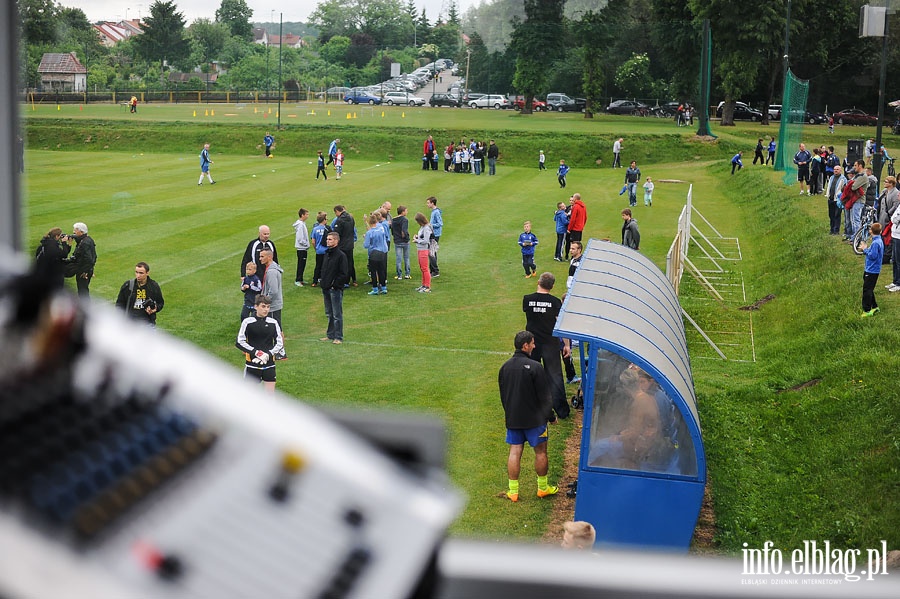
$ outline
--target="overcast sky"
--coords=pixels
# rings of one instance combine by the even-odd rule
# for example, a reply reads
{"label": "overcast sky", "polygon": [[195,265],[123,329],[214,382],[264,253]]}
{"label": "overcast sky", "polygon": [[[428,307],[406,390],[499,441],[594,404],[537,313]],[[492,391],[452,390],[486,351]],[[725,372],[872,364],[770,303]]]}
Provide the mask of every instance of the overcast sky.
{"label": "overcast sky", "polygon": [[[105,21],[116,21],[127,18],[131,19],[149,15],[149,7],[153,4],[153,0],[56,0],[60,6],[82,8],[90,22]],[[297,21],[306,22],[309,15],[318,4],[318,0],[293,0],[279,2],[275,0],[246,0],[248,5],[253,11],[252,21],[270,21],[277,22],[282,12],[284,21]],[[221,0],[174,0],[178,10],[183,14],[188,25],[198,18],[215,19],[215,12],[221,4]],[[439,12],[445,13],[450,1],[438,0],[414,0],[420,12],[424,6],[429,21],[433,23]],[[460,15],[471,6],[476,4],[478,0],[456,0]]]}

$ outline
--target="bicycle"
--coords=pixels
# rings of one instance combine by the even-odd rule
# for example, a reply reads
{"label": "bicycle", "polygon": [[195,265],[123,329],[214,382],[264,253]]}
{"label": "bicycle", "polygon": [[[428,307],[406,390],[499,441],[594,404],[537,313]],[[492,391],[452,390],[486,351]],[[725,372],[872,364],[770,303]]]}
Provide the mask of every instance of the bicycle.
{"label": "bicycle", "polygon": [[864,243],[867,248],[871,245],[872,236],[870,230],[870,226],[877,220],[877,210],[875,207],[866,205],[863,209],[863,213],[861,217],[860,229],[855,233],[851,243],[852,248],[855,254],[860,255],[864,253],[862,246]]}
{"label": "bicycle", "polygon": [[887,161],[887,172],[888,176],[896,176],[895,168],[894,167],[894,163],[895,159],[890,157]]}

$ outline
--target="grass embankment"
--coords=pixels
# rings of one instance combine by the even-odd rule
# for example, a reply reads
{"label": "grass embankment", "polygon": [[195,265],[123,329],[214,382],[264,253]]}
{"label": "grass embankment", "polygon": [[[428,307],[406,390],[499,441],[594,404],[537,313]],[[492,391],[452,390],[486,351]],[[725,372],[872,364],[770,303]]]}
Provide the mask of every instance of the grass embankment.
{"label": "grass embankment", "polygon": [[[709,353],[703,341],[688,331],[722,549],[731,552],[769,540],[793,549],[801,539],[828,539],[851,547],[875,546],[881,538],[898,547],[898,401],[890,380],[898,365],[890,334],[900,319],[900,299],[877,290],[883,313],[866,322],[858,319],[861,263],[846,246],[826,235],[824,202],[782,187],[766,169],[749,167],[733,178],[726,163],[743,137],[755,140],[756,130],[740,127],[725,134],[718,144],[701,144],[673,134],[671,127],[644,119],[599,122],[595,133],[574,131],[576,117],[558,120],[558,132],[491,128],[522,117],[484,111],[438,111],[447,136],[495,137],[505,156],[496,178],[421,172],[418,161],[423,133],[432,128],[335,125],[291,127],[280,133],[276,160],[265,161],[256,151],[261,125],[177,124],[29,120],[27,239],[35,242],[49,227],[85,220],[97,242],[100,259],[92,291],[97,298],[111,300],[137,260],[148,260],[167,297],[160,326],[239,367],[241,358],[232,345],[241,301],[237,276],[240,256],[260,223],[270,224],[289,283],[294,266],[291,224],[300,205],[317,212],[342,202],[358,217],[386,199],[422,212],[428,195],[438,196],[447,223],[441,257],[442,275],[430,297],[411,292],[417,282],[390,282],[388,296],[367,297],[360,286],[345,297],[346,343],[339,349],[316,342],[324,329],[320,295],[315,289],[286,287],[285,324],[290,361],[279,365],[279,389],[306,402],[378,409],[412,409],[442,416],[449,428],[449,474],[470,500],[452,532],[459,535],[537,538],[546,526],[551,504],[528,499],[513,505],[493,497],[505,485],[505,447],[496,384],[497,367],[509,356],[512,333],[522,327],[521,296],[534,290],[534,281],[523,279],[516,239],[524,219],[531,219],[540,241],[537,265],[564,277],[566,266],[551,261],[555,204],[578,190],[588,202],[590,236],[619,240],[622,172],[592,165],[626,126],[626,159],[638,158],[646,176],[692,181],[696,205],[726,236],[739,236],[744,258],[740,264],[749,302],[772,292],[777,296],[753,317],[757,363],[696,359],[697,353]],[[651,210],[638,206],[643,252],[662,266],[687,189],[684,185],[659,184]],[[315,182],[310,153],[338,136],[360,153],[349,153],[343,181]],[[686,274],[685,307],[708,330],[735,317],[737,302],[707,302]],[[552,173],[536,171],[537,149],[575,164],[568,189],[560,190]],[[217,186],[197,188],[199,143],[213,142]],[[561,473],[561,451],[570,423],[552,429],[551,473]],[[523,493],[531,498],[531,463],[523,462]],[[818,377],[822,381],[801,391],[781,391]],[[453,122],[455,113],[481,121]]]}

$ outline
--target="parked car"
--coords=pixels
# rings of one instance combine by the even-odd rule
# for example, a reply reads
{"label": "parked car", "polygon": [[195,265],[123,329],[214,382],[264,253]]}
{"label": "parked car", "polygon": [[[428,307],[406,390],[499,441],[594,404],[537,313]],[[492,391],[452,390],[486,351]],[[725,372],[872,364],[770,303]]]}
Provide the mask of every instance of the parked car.
{"label": "parked car", "polygon": [[344,96],[344,101],[349,104],[361,104],[380,105],[382,102],[382,98],[367,92],[353,90]]}
{"label": "parked car", "polygon": [[560,112],[569,111],[584,111],[586,104],[586,100],[582,98],[573,98],[561,93],[549,93],[546,98],[546,103],[549,110]]}
{"label": "parked car", "polygon": [[460,107],[461,103],[458,97],[445,93],[436,93],[431,96],[428,103],[433,107],[441,106]]}
{"label": "parked car", "polygon": [[473,100],[469,100],[468,105],[472,108],[492,108],[496,109],[507,108],[511,106],[507,97],[502,95],[493,94],[489,94]]}
{"label": "parked car", "polygon": [[782,111],[782,105],[769,105],[768,110],[768,115],[770,120],[780,120]]}
{"label": "parked car", "polygon": [[647,116],[650,111],[647,105],[637,101],[629,100],[617,100],[612,102],[606,107],[606,111],[610,114],[639,116]]}
{"label": "parked car", "polygon": [[395,105],[422,106],[426,103],[425,99],[418,96],[416,96],[405,91],[392,91],[384,94],[383,101],[390,106]]}
{"label": "parked car", "polygon": [[[762,121],[762,113],[758,110],[752,108],[744,102],[738,102],[735,102],[735,104],[733,116],[734,120],[749,120],[753,122],[758,122]],[[717,107],[716,115],[718,118],[722,117],[724,102],[720,102]]]}
{"label": "parked car", "polygon": [[[522,110],[525,105],[525,98],[522,96],[512,96],[510,100],[514,109],[517,110]],[[532,98],[532,110],[536,112],[546,111],[548,107],[546,103],[535,98]]]}
{"label": "parked car", "polygon": [[862,110],[853,108],[855,109],[847,109],[834,114],[834,118],[835,122],[842,125],[846,124],[851,125],[861,125],[872,126],[877,125],[877,116],[868,114]]}
{"label": "parked car", "polygon": [[468,92],[463,98],[463,102],[468,105],[468,103],[474,100],[477,100],[487,95],[482,93]]}

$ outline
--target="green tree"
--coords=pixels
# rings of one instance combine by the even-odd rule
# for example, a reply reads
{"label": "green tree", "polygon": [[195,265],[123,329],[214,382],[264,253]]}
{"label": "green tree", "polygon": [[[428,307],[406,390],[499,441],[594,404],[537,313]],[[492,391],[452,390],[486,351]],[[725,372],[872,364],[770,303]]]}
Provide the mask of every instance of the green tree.
{"label": "green tree", "polygon": [[345,36],[333,36],[328,42],[321,46],[319,53],[325,61],[329,63],[342,64],[346,62],[351,42],[350,38]]}
{"label": "green tree", "polygon": [[525,104],[521,114],[532,114],[532,98],[545,90],[547,78],[547,64],[559,55],[564,36],[563,13],[564,0],[524,0],[525,21],[514,19],[511,45],[517,53],[516,67],[513,84],[517,91],[525,97]]}
{"label": "green tree", "polygon": [[461,47],[461,41],[460,30],[457,25],[449,24],[441,24],[435,26],[431,31],[429,38],[429,42],[437,46],[438,48],[439,57],[456,56]]}
{"label": "green tree", "polygon": [[404,41],[412,32],[412,26],[400,0],[325,0],[319,3],[309,18],[310,22],[319,29],[319,41],[324,43],[337,34],[352,38],[354,34],[361,34],[371,39],[376,47],[407,45]]}
{"label": "green tree", "polygon": [[150,6],[150,14],[143,22],[143,32],[135,37],[135,46],[139,55],[149,62],[158,62],[166,60],[171,64],[180,64],[186,60],[190,52],[189,42],[185,36],[185,22],[183,13],[177,12],[177,7],[172,0],[167,1],[157,0]]}
{"label": "green tree", "polygon": [[582,69],[582,91],[586,99],[585,118],[593,118],[595,107],[600,107],[602,103],[603,63],[602,65],[604,41],[609,32],[608,22],[602,11],[598,13],[589,11],[573,24],[573,31],[575,39],[579,45],[580,52],[578,56]]}
{"label": "green tree", "polygon": [[22,38],[26,45],[33,46],[40,44],[54,44],[57,40],[57,29],[59,9],[53,0],[19,0],[18,5],[20,20],[22,27]]}
{"label": "green tree", "polygon": [[190,59],[191,63],[202,65],[206,67],[214,60],[218,59],[222,53],[226,42],[231,35],[227,24],[219,22],[213,22],[208,19],[196,19],[187,30],[191,49]]}
{"label": "green tree", "polygon": [[448,9],[447,22],[450,24],[458,26],[460,25],[460,21],[459,12],[456,0],[450,0]]}
{"label": "green tree", "polygon": [[253,15],[253,10],[249,8],[245,0],[221,0],[220,8],[216,10],[215,17],[216,22],[227,24],[231,34],[247,41],[252,41],[252,26],[250,20]]}

